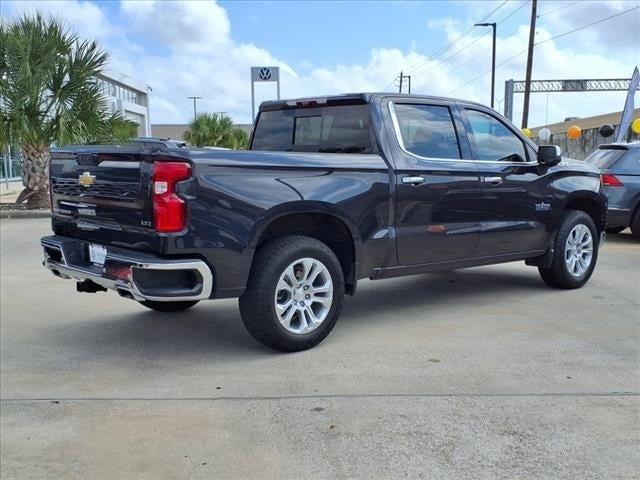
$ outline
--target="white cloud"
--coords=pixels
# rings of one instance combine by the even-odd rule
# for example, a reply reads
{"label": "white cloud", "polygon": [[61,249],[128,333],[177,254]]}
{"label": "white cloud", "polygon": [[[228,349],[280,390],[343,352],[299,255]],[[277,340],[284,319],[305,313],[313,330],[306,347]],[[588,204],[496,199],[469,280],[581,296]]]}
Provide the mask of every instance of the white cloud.
{"label": "white cloud", "polygon": [[[227,111],[238,122],[250,122],[250,90],[249,67],[253,65],[281,65],[282,96],[292,97],[363,91],[378,91],[386,88],[401,69],[411,74],[414,93],[445,95],[489,69],[491,40],[488,32],[479,29],[446,52],[439,61],[467,47],[444,65],[437,61],[432,62],[413,45],[406,51],[388,48],[372,48],[368,57],[355,64],[347,64],[317,65],[311,55],[298,73],[294,71],[279,54],[250,43],[241,43],[234,40],[230,20],[224,8],[213,2],[126,1],[121,3],[118,15],[109,14],[104,7],[87,1],[73,0],[66,2],[3,3],[6,16],[12,16],[21,11],[37,7],[41,11],[63,17],[82,35],[99,39],[111,55],[111,66],[148,84],[154,89],[151,95],[151,123],[177,123],[189,121],[192,111],[187,95],[205,96],[199,103],[199,111]],[[637,52],[626,37],[635,31],[633,17],[621,16],[615,24],[604,23],[585,30],[583,35],[566,37],[561,44],[551,41],[537,46],[534,61],[534,78],[608,78],[629,76],[637,59]],[[579,2],[580,11],[569,8],[563,11],[572,15],[549,15],[540,19],[537,37],[538,42],[632,6],[631,2]],[[567,116],[582,116],[622,109],[624,92],[607,94],[555,94],[549,96],[549,121],[558,121]],[[498,64],[527,47],[528,25],[509,23],[498,29]],[[442,19],[428,23],[430,28],[443,30],[450,41],[458,37],[474,19],[480,18],[499,3],[469,2],[469,20]],[[496,98],[502,99],[505,79],[523,79],[526,54],[497,69]],[[454,96],[489,103],[489,74],[455,92]],[[546,116],[546,96],[538,94],[532,96],[531,126],[544,123]],[[256,91],[258,101],[275,97],[275,87],[258,85]],[[520,121],[522,96],[516,96],[515,123]]]}
{"label": "white cloud", "polygon": [[173,52],[205,53],[215,49],[221,50],[231,46],[230,25],[226,10],[214,2],[173,2],[149,0],[139,0],[133,1],[121,2],[121,10],[124,16],[129,20],[129,27],[134,31],[155,40]]}

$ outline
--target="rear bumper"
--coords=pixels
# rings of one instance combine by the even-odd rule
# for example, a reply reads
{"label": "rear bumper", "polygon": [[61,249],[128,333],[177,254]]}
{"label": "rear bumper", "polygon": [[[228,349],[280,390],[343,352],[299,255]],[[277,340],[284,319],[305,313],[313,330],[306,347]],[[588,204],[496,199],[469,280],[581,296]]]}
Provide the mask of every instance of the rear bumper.
{"label": "rear bumper", "polygon": [[109,246],[104,246],[108,251],[103,265],[91,263],[88,258],[88,246],[90,242],[74,238],[55,235],[41,238],[41,242],[44,252],[43,265],[58,277],[83,281],[88,280],[107,289],[114,290],[122,296],[136,300],[169,301],[201,300],[210,298],[213,287],[213,274],[208,265],[200,259],[165,259],[132,250]]}
{"label": "rear bumper", "polygon": [[611,205],[607,211],[607,227],[626,227],[630,225],[631,219],[631,209],[611,207]]}

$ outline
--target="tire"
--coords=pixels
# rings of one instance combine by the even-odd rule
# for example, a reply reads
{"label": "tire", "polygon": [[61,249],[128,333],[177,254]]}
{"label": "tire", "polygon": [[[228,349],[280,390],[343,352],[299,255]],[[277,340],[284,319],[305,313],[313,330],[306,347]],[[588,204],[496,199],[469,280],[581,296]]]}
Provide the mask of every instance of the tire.
{"label": "tire", "polygon": [[637,207],[635,212],[632,218],[631,225],[630,225],[632,236],[637,239],[640,239],[640,207]]}
{"label": "tire", "polygon": [[609,227],[606,229],[607,233],[613,234],[617,234],[622,232],[622,231],[626,229],[627,228],[623,226],[621,227]]}
{"label": "tire", "polygon": [[186,310],[192,307],[198,303],[198,301],[172,301],[168,302],[162,301],[154,301],[148,300],[139,302],[142,305],[150,309],[161,312],[178,312]]}
{"label": "tire", "polygon": [[[588,281],[592,274],[596,264],[598,254],[599,240],[598,232],[592,219],[586,212],[578,210],[569,210],[565,214],[556,235],[554,246],[554,254],[551,267],[547,268],[538,267],[539,272],[544,282],[553,287],[565,289],[580,288]],[[569,263],[572,259],[565,260],[567,256],[574,253],[568,241],[570,234],[572,235],[571,243],[575,240],[574,231],[578,237],[578,242],[587,238],[587,229],[591,239],[591,255],[587,263],[585,254],[580,255],[580,251],[586,252],[589,247],[583,247],[581,243],[574,255],[581,257],[582,263],[574,259],[574,270],[572,274]]]}
{"label": "tire", "polygon": [[287,352],[301,351],[317,345],[331,332],[341,312],[344,295],[344,280],[341,266],[335,254],[327,245],[310,237],[290,235],[272,240],[259,249],[255,256],[246,290],[239,300],[240,313],[245,327],[257,341],[270,348]]}

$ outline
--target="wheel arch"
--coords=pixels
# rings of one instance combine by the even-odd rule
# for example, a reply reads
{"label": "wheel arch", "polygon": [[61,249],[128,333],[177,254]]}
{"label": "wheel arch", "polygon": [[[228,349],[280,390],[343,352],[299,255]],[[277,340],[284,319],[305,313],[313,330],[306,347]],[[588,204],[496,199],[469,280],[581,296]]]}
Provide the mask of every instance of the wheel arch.
{"label": "wheel arch", "polygon": [[563,210],[580,210],[586,212],[593,220],[599,233],[605,230],[606,226],[607,201],[605,196],[601,194],[594,195],[593,192],[577,192],[569,197],[565,203]]}
{"label": "wheel arch", "polygon": [[344,276],[346,293],[351,294],[355,293],[358,274],[358,263],[360,244],[360,238],[354,225],[337,209],[331,205],[320,202],[296,202],[281,205],[267,212],[257,226],[250,245],[253,252],[251,263],[253,264],[256,251],[267,242],[278,237],[288,235],[305,235],[323,242],[331,248],[340,262]]}

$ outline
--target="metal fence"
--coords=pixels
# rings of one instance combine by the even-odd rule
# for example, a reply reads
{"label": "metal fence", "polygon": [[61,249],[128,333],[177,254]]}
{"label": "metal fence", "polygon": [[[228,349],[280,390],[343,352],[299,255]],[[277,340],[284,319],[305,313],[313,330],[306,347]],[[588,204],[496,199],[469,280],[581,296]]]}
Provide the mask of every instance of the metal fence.
{"label": "metal fence", "polygon": [[13,181],[17,181],[21,179],[21,162],[20,153],[18,148],[9,148],[3,152],[2,161],[0,164],[0,182],[7,184]]}

